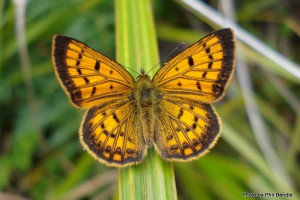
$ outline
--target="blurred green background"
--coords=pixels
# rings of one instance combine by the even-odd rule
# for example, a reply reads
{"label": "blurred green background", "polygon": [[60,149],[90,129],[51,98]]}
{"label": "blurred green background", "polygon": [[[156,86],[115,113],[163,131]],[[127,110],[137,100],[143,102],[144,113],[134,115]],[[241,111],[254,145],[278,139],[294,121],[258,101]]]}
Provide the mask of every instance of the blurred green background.
{"label": "blurred green background", "polygon": [[[51,39],[54,34],[60,34],[76,38],[115,60],[115,23],[114,2],[110,0],[68,0],[58,1],[28,0],[25,12],[23,16],[21,1],[0,0],[0,199],[10,198],[15,199],[111,199],[116,196],[118,175],[117,169],[108,168],[92,159],[82,148],[78,139],[78,130],[84,111],[78,110],[72,107],[55,77],[51,62]],[[217,110],[223,121],[223,132],[221,138],[212,152],[200,159],[187,163],[174,163],[178,199],[243,199],[243,192],[266,193],[292,193],[295,200],[299,197],[300,183],[300,84],[300,80],[294,77],[290,78],[289,72],[284,69],[278,70],[271,61],[272,57],[266,59],[240,43],[238,54],[244,58],[240,64],[245,70],[239,72],[240,78],[234,77],[223,100],[215,105]],[[296,63],[300,63],[300,3],[296,0],[242,0],[231,1],[235,6],[235,12],[238,24],[269,46],[280,52],[288,59]],[[165,58],[180,42],[191,44],[212,31],[211,25],[204,22],[176,1],[153,0],[153,9],[161,58]],[[205,1],[208,5],[221,12],[219,0]],[[251,113],[256,108],[250,103],[255,103],[259,111],[258,115]],[[22,21],[24,19],[26,34],[22,33]],[[243,72],[251,80],[244,83]],[[251,99],[248,95],[249,91],[254,94]]]}

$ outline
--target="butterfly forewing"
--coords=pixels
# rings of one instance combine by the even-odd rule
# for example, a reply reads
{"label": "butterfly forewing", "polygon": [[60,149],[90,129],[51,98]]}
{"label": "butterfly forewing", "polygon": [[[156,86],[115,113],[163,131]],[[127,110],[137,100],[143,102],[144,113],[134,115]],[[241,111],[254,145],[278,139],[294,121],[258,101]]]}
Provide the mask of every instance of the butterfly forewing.
{"label": "butterfly forewing", "polygon": [[192,45],[176,56],[160,69],[154,77],[153,81],[160,90],[170,97],[177,98],[177,100],[202,102],[209,103],[219,100],[223,95],[229,81],[232,77],[235,65],[235,44],[233,32],[231,29],[223,29],[210,34]]}
{"label": "butterfly forewing", "polygon": [[52,51],[54,68],[58,79],[68,95],[71,101],[75,106],[82,107],[91,107],[95,105],[101,105],[121,99],[129,95],[134,83],[134,79],[121,65],[96,51],[84,44],[72,38],[58,35],[53,36],[53,47]]}

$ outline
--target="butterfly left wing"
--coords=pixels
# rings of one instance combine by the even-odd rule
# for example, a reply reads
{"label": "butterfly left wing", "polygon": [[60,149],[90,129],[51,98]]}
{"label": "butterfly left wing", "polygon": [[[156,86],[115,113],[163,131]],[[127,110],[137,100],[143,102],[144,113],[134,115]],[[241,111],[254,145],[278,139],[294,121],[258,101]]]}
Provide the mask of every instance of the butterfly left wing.
{"label": "butterfly left wing", "polygon": [[137,112],[129,99],[121,102],[110,104],[103,107],[95,106],[87,111],[80,128],[80,140],[85,149],[96,159],[108,166],[121,167],[140,163],[145,157],[147,150],[145,143],[140,132],[140,124],[137,118]]}
{"label": "butterfly left wing", "polygon": [[157,110],[159,119],[158,122],[158,128],[155,133],[155,139],[156,149],[162,157],[166,160],[186,161],[195,159],[207,153],[216,143],[220,135],[220,124],[219,119],[213,108],[210,104],[194,103],[190,104],[184,103],[180,103],[171,99],[166,99],[161,102],[160,108]]}
{"label": "butterfly left wing", "polygon": [[209,103],[217,101],[223,96],[229,82],[233,75],[235,64],[235,41],[233,31],[230,29],[222,29],[208,35],[192,45],[176,56],[160,69],[158,71],[154,76],[153,81],[158,89],[166,95],[178,101],[189,101]]}
{"label": "butterfly left wing", "polygon": [[99,104],[99,106],[117,101],[123,98],[126,98],[131,91],[135,81],[131,75],[119,64],[75,39],[59,35],[55,35],[53,38],[52,55],[54,68],[57,78],[74,106],[79,107],[91,107]]}

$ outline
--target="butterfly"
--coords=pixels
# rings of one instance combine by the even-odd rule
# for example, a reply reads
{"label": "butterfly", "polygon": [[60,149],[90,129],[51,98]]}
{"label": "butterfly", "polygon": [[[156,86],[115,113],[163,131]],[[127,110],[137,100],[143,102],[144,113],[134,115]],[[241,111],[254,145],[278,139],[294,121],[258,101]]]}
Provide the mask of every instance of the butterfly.
{"label": "butterfly", "polygon": [[81,143],[90,155],[107,166],[122,167],[141,163],[146,156],[148,148],[153,147],[162,158],[168,161],[187,161],[196,159],[208,153],[215,145],[220,135],[220,119],[211,103],[219,101],[224,95],[226,89],[233,75],[235,67],[235,37],[232,29],[228,28],[213,32],[190,46],[174,57],[159,69],[152,79],[142,71],[135,81],[132,75],[122,67],[122,65],[73,38],[57,35],[53,36],[52,57],[55,74],[65,92],[74,106],[87,109],[81,124],[79,132]]}

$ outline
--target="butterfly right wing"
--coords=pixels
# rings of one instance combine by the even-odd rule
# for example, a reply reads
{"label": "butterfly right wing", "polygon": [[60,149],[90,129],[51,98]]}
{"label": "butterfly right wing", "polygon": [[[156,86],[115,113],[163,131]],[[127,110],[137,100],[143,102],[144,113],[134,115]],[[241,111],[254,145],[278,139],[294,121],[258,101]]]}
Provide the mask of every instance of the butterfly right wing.
{"label": "butterfly right wing", "polygon": [[96,159],[108,166],[121,167],[140,163],[144,158],[147,152],[147,148],[140,132],[140,124],[137,115],[137,111],[129,100],[107,105],[103,107],[96,106],[88,110],[83,120],[80,130],[80,140],[85,149]]}
{"label": "butterfly right wing", "polygon": [[119,64],[75,39],[60,35],[56,35],[53,37],[52,56],[53,64],[56,76],[74,106],[79,107],[91,107],[97,105],[101,106],[102,105],[113,102],[125,97],[126,98],[130,93],[135,82],[132,76]]}

